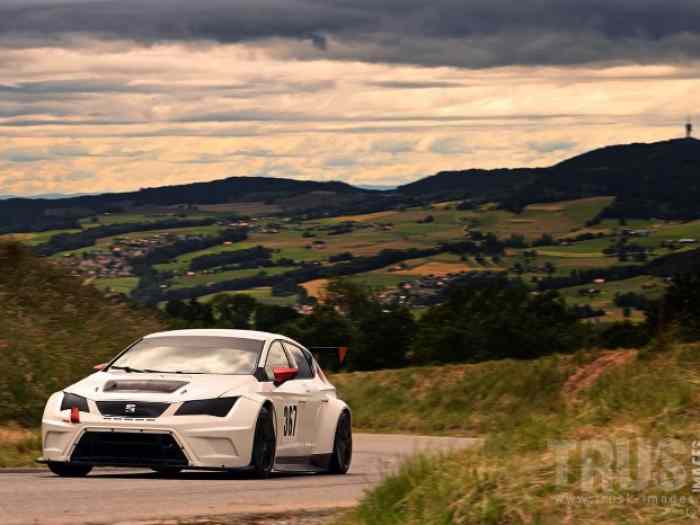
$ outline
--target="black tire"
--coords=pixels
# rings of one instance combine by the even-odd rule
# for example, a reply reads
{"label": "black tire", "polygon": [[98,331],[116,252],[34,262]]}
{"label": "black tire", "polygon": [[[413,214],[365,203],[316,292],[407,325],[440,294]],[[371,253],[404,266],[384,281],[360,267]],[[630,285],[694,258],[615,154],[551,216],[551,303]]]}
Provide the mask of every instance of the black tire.
{"label": "black tire", "polygon": [[85,477],[92,470],[92,466],[86,465],[81,465],[69,463],[53,462],[49,462],[48,467],[51,472],[61,477]]}
{"label": "black tire", "polygon": [[275,461],[276,447],[276,439],[273,415],[267,407],[262,407],[258,416],[254,437],[251,464],[252,471],[257,478],[267,478],[273,469]]}
{"label": "black tire", "polygon": [[180,473],[183,469],[179,467],[152,467],[152,470],[162,476],[166,477],[175,476]]}
{"label": "black tire", "polygon": [[350,467],[352,459],[352,431],[351,418],[349,412],[344,411],[341,415],[338,421],[335,434],[333,451],[331,457],[328,469],[328,473],[342,475],[347,473]]}

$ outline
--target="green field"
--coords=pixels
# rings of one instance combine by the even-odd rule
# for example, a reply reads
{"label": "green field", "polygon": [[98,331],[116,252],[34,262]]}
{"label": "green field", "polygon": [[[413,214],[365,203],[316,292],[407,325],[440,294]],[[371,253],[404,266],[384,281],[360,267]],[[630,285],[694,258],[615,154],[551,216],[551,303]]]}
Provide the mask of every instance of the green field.
{"label": "green field", "polygon": [[[415,280],[427,275],[471,271],[499,271],[512,269],[518,264],[526,268],[522,276],[526,280],[545,277],[545,264],[556,276],[564,276],[577,269],[601,268],[620,264],[617,257],[607,256],[602,251],[615,243],[616,237],[623,228],[650,229],[649,237],[630,237],[629,242],[653,248],[652,257],[668,254],[670,250],[660,247],[664,241],[700,237],[700,221],[681,223],[657,221],[629,221],[622,226],[619,221],[606,220],[594,226],[585,225],[612,201],[607,197],[529,205],[520,215],[497,209],[496,205],[485,205],[477,210],[459,211],[456,202],[444,202],[418,207],[359,215],[349,215],[295,222],[283,217],[264,216],[279,210],[261,206],[247,242],[221,245],[185,254],[156,266],[158,272],[173,272],[173,278],[165,284],[174,288],[190,287],[256,275],[258,270],[241,270],[186,276],[192,260],[196,257],[262,245],[273,250],[272,260],[290,259],[299,263],[318,261],[324,265],[330,264],[329,257],[347,252],[357,257],[373,256],[386,249],[431,248],[443,242],[457,242],[466,238],[470,230],[492,233],[503,239],[517,234],[534,241],[544,234],[567,240],[587,231],[604,236],[593,240],[533,248],[538,256],[527,260],[520,249],[509,249],[506,256],[496,263],[489,258],[479,263],[473,256],[461,260],[456,256],[443,255],[407,263],[409,267],[399,272],[386,268],[357,275],[352,278],[378,289],[395,287],[400,282]],[[90,219],[81,221],[85,229],[99,224],[108,224],[155,221],[184,215],[188,218],[218,217],[231,212],[227,204],[190,210],[183,214],[176,210],[100,215],[97,224]],[[128,233],[117,237],[131,239],[149,239],[161,234],[215,236],[222,228],[217,225]],[[107,249],[115,242],[115,236],[98,239],[97,245],[54,255],[58,259],[67,254],[79,255]],[[103,279],[97,285],[125,292],[133,287],[134,281],[122,280],[110,283]],[[55,231],[18,236],[32,245],[48,240]],[[332,236],[330,229],[344,223],[352,224],[352,231]],[[266,270],[268,275],[279,274],[292,268],[274,267]],[[680,249],[693,249],[692,244]],[[429,215],[433,222],[424,222]]]}
{"label": "green field", "polygon": [[296,296],[277,296],[273,295],[270,287],[260,287],[243,291],[231,292],[218,292],[220,293],[206,295],[201,297],[200,300],[207,302],[211,300],[218,295],[234,295],[243,294],[251,296],[261,303],[272,305],[287,306],[293,306],[296,302]]}
{"label": "green field", "polygon": [[153,267],[160,272],[170,271],[180,273],[186,272],[189,268],[191,262],[194,258],[206,255],[211,255],[223,252],[234,251],[240,249],[247,249],[257,246],[250,242],[243,242],[241,243],[235,243],[231,245],[227,245],[223,244],[203,250],[190,252],[176,258],[167,263],[158,264]]}
{"label": "green field", "polygon": [[218,272],[206,273],[197,273],[193,276],[179,276],[169,281],[172,288],[184,288],[203,285],[214,284],[218,282],[245,278],[263,274],[268,276],[277,275],[291,271],[296,267],[274,267],[265,267]]}
{"label": "green field", "polygon": [[138,277],[120,277],[118,278],[99,278],[94,281],[95,286],[99,289],[106,290],[127,295],[138,285]]}
{"label": "green field", "polygon": [[46,242],[54,235],[65,233],[76,233],[82,230],[74,229],[65,229],[61,230],[49,230],[44,232],[34,233],[24,233],[0,235],[0,241],[13,241],[13,240],[22,242],[31,246],[35,246]]}

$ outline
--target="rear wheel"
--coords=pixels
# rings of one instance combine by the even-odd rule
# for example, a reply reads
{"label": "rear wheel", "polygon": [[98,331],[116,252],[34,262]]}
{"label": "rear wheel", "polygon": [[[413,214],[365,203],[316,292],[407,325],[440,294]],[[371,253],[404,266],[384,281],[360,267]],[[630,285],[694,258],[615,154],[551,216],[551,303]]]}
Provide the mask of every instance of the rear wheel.
{"label": "rear wheel", "polygon": [[263,478],[269,477],[274,465],[276,450],[276,440],[274,424],[272,413],[267,407],[263,407],[259,413],[256,425],[253,447],[251,466],[256,477]]}
{"label": "rear wheel", "polygon": [[85,477],[92,469],[92,467],[88,465],[80,465],[69,463],[53,462],[49,462],[48,467],[51,472],[61,477]]}
{"label": "rear wheel", "polygon": [[328,470],[330,474],[346,474],[349,470],[352,458],[352,437],[351,418],[349,413],[345,410],[339,418],[336,430],[334,442],[334,446]]}

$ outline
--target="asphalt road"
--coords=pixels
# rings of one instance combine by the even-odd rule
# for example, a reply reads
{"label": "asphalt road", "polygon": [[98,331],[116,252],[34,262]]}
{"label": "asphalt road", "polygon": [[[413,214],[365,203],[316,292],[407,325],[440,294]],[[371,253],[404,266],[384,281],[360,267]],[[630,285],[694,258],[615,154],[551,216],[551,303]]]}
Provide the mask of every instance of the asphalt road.
{"label": "asphalt road", "polygon": [[398,435],[355,434],[353,465],[346,476],[310,475],[276,475],[266,480],[258,480],[242,475],[200,472],[185,472],[176,478],[162,479],[149,471],[97,470],[84,479],[59,478],[43,470],[20,473],[0,472],[0,525],[47,524],[53,525],[102,524],[125,524],[228,514],[269,513],[293,510],[318,510],[353,506],[367,489],[375,485],[404,459],[420,451],[442,451],[477,446],[479,439],[421,437]]}

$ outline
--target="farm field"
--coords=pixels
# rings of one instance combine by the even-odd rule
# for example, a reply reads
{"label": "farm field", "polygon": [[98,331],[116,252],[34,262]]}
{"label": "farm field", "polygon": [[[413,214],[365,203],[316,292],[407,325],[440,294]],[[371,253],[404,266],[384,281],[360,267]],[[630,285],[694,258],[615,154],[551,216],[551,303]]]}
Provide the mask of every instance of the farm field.
{"label": "farm field", "polygon": [[94,283],[97,288],[127,295],[138,285],[138,277],[122,277],[120,278],[105,278],[95,279]]}
{"label": "farm field", "polygon": [[272,305],[287,306],[293,306],[296,302],[296,297],[292,295],[286,296],[276,296],[272,294],[271,287],[259,287],[237,292],[221,292],[219,293],[206,295],[199,298],[200,301],[206,302],[210,301],[218,295],[234,295],[243,294],[251,296],[261,303]]}
{"label": "farm field", "polygon": [[264,274],[270,276],[285,273],[294,270],[296,267],[265,267],[206,273],[199,273],[192,276],[178,276],[170,281],[171,287],[176,289],[202,285],[236,279],[240,279]]}
{"label": "farm field", "polygon": [[31,233],[21,233],[0,235],[0,241],[17,241],[22,242],[31,246],[35,246],[46,242],[54,235],[65,233],[76,233],[81,230],[75,229],[65,229],[63,230],[51,230],[43,232]]}
{"label": "farm field", "polygon": [[[350,254],[354,257],[376,256],[384,250],[422,249],[466,240],[476,233],[491,234],[504,241],[518,235],[531,243],[547,235],[567,242],[526,248],[508,248],[503,257],[461,256],[444,253],[432,257],[404,261],[399,269],[396,265],[347,276],[377,290],[390,289],[428,277],[437,278],[468,272],[512,271],[528,282],[551,275],[565,277],[575,270],[586,270],[634,263],[620,263],[617,257],[604,254],[604,250],[614,245],[622,229],[647,229],[649,235],[629,237],[629,242],[649,248],[651,258],[672,252],[662,243],[700,238],[700,221],[683,223],[658,221],[603,221],[594,225],[589,222],[613,201],[610,196],[530,205],[520,215],[499,209],[491,203],[472,210],[458,210],[459,202],[438,202],[426,206],[306,220],[281,215],[279,206],[260,203],[243,203],[202,206],[190,209],[169,208],[110,214],[80,221],[84,229],[107,224],[147,223],[167,219],[193,219],[230,217],[235,214],[250,216],[250,231],[247,241],[222,244],[186,253],[156,265],[152,268],[164,275],[163,288],[176,290],[236,279],[253,277],[263,271],[269,276],[278,275],[310,263],[332,266],[334,257]],[[261,246],[271,249],[273,263],[294,261],[294,265],[220,271],[216,267],[189,275],[191,261],[198,257],[251,248]],[[223,225],[214,225],[142,231],[100,238],[93,246],[57,253],[51,257],[60,261],[70,254],[88,258],[98,253],[109,253],[120,239],[133,241],[155,239],[164,234],[207,238],[222,233]],[[98,287],[128,294],[138,284],[137,277],[103,277],[94,281]],[[567,300],[580,304],[587,302],[609,310],[614,291],[605,289],[595,300],[579,295],[577,290],[564,290]],[[47,241],[55,234],[80,230],[56,230],[41,233],[21,234],[15,237],[34,246]],[[269,289],[254,288],[251,292],[270,302],[294,303],[294,296],[282,298],[272,296]],[[593,233],[597,238],[581,241],[571,240],[584,233]],[[316,281],[302,284],[313,295],[317,294]],[[684,245],[679,249],[692,249],[692,245]],[[635,289],[636,283],[627,283]]]}
{"label": "farm field", "polygon": [[[651,299],[660,298],[666,287],[666,283],[661,279],[648,276],[640,276],[633,278],[617,281],[613,281],[602,284],[590,284],[561,289],[560,292],[569,304],[588,304],[595,308],[604,309],[607,313],[604,319],[608,321],[617,321],[625,319],[623,309],[614,304],[615,295],[633,292],[644,295]],[[643,319],[642,313],[633,309],[628,320],[639,321]],[[589,289],[596,289],[600,292],[592,296],[582,296],[579,292]]]}
{"label": "farm field", "polygon": [[233,244],[222,244],[208,249],[189,252],[166,263],[159,264],[154,266],[155,269],[162,272],[170,271],[178,273],[184,273],[188,270],[192,260],[198,257],[206,255],[212,255],[232,251],[247,249],[257,245],[247,241]]}

